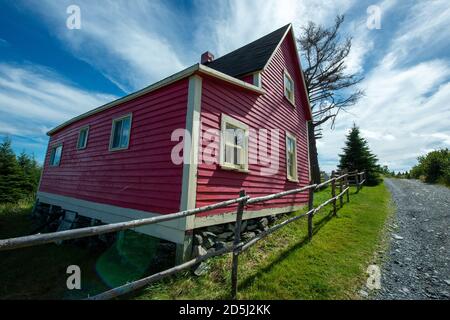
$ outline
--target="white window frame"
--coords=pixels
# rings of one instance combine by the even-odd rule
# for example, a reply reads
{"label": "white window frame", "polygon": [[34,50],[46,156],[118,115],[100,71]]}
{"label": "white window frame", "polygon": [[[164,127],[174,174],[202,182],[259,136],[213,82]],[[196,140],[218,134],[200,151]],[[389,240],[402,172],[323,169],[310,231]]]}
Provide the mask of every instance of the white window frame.
{"label": "white window frame", "polygon": [[[298,177],[298,166],[297,155],[298,157],[297,150],[297,141],[296,137],[292,134],[286,131],[286,138],[285,143],[286,153],[286,172],[287,180],[291,181],[292,182],[299,182]],[[288,149],[289,139],[293,140],[294,142],[294,176],[289,175],[288,157],[289,159]]]}
{"label": "white window frame", "polygon": [[[220,167],[227,170],[235,170],[241,172],[248,172],[249,144],[249,126],[244,123],[229,116],[225,114],[221,114],[221,128],[220,151]],[[244,131],[243,152],[243,163],[239,165],[234,164],[225,162],[225,136],[226,128],[227,124],[240,129]]]}
{"label": "white window frame", "polygon": [[[132,113],[129,113],[114,119],[113,118],[112,123],[111,130],[109,147],[109,151],[114,151],[127,150],[129,147],[130,139],[131,135],[132,121]],[[116,123],[126,118],[130,118],[130,126],[129,133],[126,146],[124,147],[117,147],[113,148],[112,145],[113,145],[114,133],[116,125]]]}
{"label": "white window frame", "polygon": [[[89,125],[87,126],[81,127],[79,130],[77,142],[76,148],[77,146],[77,150],[82,150],[87,148],[88,139],[89,135],[89,131],[90,129]],[[85,142],[83,146],[79,146],[81,134],[82,130],[83,131],[86,130],[86,135]]]}
{"label": "white window frame", "polygon": [[[289,102],[295,107],[295,83],[293,79],[287,71],[288,70],[284,70],[283,77],[283,90],[284,95]],[[292,84],[292,97],[290,98],[287,93],[286,83],[285,78],[288,78]]]}
{"label": "white window frame", "polygon": [[[56,167],[60,165],[62,157],[63,149],[63,145],[64,144],[60,143],[53,146],[52,147],[50,153],[49,165],[52,167]],[[54,161],[56,153],[56,151],[60,146],[61,148],[61,154],[58,163],[55,164]]]}

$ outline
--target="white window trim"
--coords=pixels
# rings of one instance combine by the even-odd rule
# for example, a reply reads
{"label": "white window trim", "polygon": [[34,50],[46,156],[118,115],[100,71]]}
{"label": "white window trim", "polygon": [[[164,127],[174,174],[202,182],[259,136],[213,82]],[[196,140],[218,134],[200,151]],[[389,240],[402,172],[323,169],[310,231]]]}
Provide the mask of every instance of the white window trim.
{"label": "white window trim", "polygon": [[[50,153],[49,166],[52,167],[56,167],[60,166],[62,158],[63,148],[63,143],[58,143],[51,147]],[[55,153],[58,147],[61,147],[61,154],[60,159],[58,163],[59,164],[53,164],[54,156],[52,160],[52,156],[53,152],[55,149]]]}
{"label": "white window trim", "polygon": [[[77,150],[82,150],[87,148],[88,140],[89,136],[90,126],[88,125],[86,126],[84,126],[79,129],[77,143],[76,148],[77,146]],[[81,133],[84,130],[86,130],[86,141],[84,146],[83,147],[79,147],[79,145]]]}
{"label": "white window trim", "polygon": [[[229,116],[225,114],[221,114],[221,126],[220,149],[220,168],[227,170],[233,170],[241,172],[247,173],[249,172],[248,168],[249,148],[249,126],[244,123]],[[224,135],[226,131],[226,124],[231,124],[231,125],[244,130],[244,167],[240,166],[231,164],[225,162],[225,142]]]}
{"label": "white window trim", "polygon": [[[113,118],[112,123],[110,137],[109,147],[109,151],[116,151],[127,150],[129,147],[131,135],[132,123],[132,113],[129,113],[117,118]],[[118,147],[114,148],[112,147],[114,134],[115,124],[115,123],[129,117],[130,119],[130,131],[129,133],[126,147]]]}
{"label": "white window trim", "polygon": [[[283,75],[283,94],[286,99],[295,107],[295,83],[293,79],[286,69],[285,68]],[[286,92],[285,79],[284,80],[285,75],[288,79],[289,78],[292,83],[292,100],[287,96]]]}
{"label": "white window trim", "polygon": [[[285,147],[286,159],[285,164],[286,162],[286,174],[287,180],[291,181],[292,182],[299,182],[298,177],[298,166],[297,155],[298,157],[297,150],[297,140],[295,136],[287,131],[286,132]],[[290,176],[289,174],[288,159],[288,143],[289,139],[295,140],[294,141],[295,150],[294,161],[294,176]]]}

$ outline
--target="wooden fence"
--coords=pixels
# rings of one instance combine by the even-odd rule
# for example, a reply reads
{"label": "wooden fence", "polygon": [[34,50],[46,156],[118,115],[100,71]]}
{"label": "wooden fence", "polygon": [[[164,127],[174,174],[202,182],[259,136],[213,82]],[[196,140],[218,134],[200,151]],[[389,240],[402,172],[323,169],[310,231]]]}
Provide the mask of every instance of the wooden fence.
{"label": "wooden fence", "polygon": [[[87,299],[102,300],[115,298],[146,286],[161,279],[192,267],[213,257],[226,254],[232,252],[231,289],[231,297],[236,300],[237,294],[238,270],[239,255],[270,234],[303,217],[307,217],[308,225],[308,238],[311,242],[313,235],[313,216],[327,205],[332,204],[332,216],[336,215],[338,208],[337,200],[340,208],[344,205],[344,195],[349,203],[349,190],[351,185],[355,185],[358,193],[365,181],[365,173],[356,171],[340,173],[333,172],[330,179],[319,184],[310,184],[301,188],[295,189],[260,197],[251,198],[246,194],[245,190],[241,190],[237,198],[198,208],[161,216],[99,226],[42,234],[0,240],[0,251],[33,246],[65,240],[81,238],[120,231],[176,219],[232,205],[238,203],[233,244],[218,250],[212,251],[169,269],[123,285],[94,296]],[[269,228],[246,242],[241,242],[241,226],[245,205],[253,204],[280,198],[289,195],[308,191],[309,195],[308,212],[290,218]],[[314,191],[331,184],[331,198],[314,208]]]}

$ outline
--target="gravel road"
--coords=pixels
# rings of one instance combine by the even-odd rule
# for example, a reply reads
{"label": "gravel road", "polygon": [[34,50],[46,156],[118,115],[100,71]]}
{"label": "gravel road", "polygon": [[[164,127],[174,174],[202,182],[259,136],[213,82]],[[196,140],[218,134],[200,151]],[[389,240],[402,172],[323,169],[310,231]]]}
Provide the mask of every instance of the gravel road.
{"label": "gravel road", "polygon": [[450,189],[442,186],[425,184],[416,180],[394,179],[386,179],[386,184],[391,192],[397,209],[395,218],[389,227],[392,239],[390,248],[387,253],[386,260],[381,271],[381,289],[374,298],[379,299],[450,299]]}

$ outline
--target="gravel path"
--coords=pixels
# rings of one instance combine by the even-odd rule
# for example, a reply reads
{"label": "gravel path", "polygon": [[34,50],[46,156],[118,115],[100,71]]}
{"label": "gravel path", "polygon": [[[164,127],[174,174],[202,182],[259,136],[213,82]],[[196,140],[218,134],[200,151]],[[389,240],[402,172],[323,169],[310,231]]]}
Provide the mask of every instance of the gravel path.
{"label": "gravel path", "polygon": [[381,289],[374,299],[450,299],[450,189],[436,185],[428,185],[416,180],[394,179],[386,179],[386,184],[390,190],[397,208],[396,215],[390,227],[392,243],[381,271]]}

